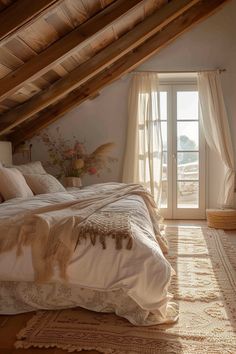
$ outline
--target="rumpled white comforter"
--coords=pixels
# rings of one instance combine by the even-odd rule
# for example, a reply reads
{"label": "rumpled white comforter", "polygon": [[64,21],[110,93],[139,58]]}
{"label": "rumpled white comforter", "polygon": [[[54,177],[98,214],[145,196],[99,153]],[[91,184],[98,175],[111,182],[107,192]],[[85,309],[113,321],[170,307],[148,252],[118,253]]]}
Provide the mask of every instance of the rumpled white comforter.
{"label": "rumpled white comforter", "polygon": [[[89,240],[83,240],[76,249],[67,269],[68,278],[67,286],[84,288],[106,292],[121,290],[142,309],[156,315],[156,323],[168,322],[176,320],[176,312],[170,302],[170,297],[168,293],[168,288],[173,270],[163,254],[155,239],[149,214],[145,204],[141,197],[132,195],[106,206],[103,210],[130,211],[131,224],[134,240],[132,250],[123,249],[117,250],[112,239],[107,239],[107,247],[105,251],[99,242],[94,247]],[[73,189],[67,192],[40,195],[27,199],[16,198],[0,205],[0,224],[5,218],[9,218],[20,212],[34,209],[53,204],[65,202],[96,193],[96,184],[81,190]],[[32,263],[31,250],[30,246],[25,246],[21,255],[16,258],[16,249],[0,254],[0,282],[34,282],[34,271]],[[55,268],[54,277],[49,282],[59,284],[64,282],[59,277]],[[56,304],[53,308],[58,308]]]}

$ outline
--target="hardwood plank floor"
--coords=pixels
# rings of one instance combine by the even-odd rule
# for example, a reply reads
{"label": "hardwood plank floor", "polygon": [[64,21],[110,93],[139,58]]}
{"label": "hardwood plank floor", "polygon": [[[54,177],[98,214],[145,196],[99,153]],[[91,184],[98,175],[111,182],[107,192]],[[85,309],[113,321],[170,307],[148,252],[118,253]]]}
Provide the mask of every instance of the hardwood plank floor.
{"label": "hardwood plank floor", "polygon": [[[2,315],[0,317],[0,354],[24,354],[28,353],[37,354],[65,354],[66,351],[59,349],[55,348],[43,349],[38,348],[22,349],[18,349],[14,348],[14,343],[16,340],[16,336],[19,331],[25,326],[27,322],[34,314],[34,312],[28,313],[23,314],[6,316]],[[97,354],[100,352],[94,351],[81,351],[80,354]]]}
{"label": "hardwood plank floor", "polygon": [[[7,316],[1,315],[0,318],[0,354],[48,354],[64,354],[67,352],[63,350],[51,348],[52,349],[41,349],[37,348],[23,349],[14,349],[14,343],[16,340],[16,336],[19,331],[25,326],[28,320],[32,317],[34,313],[26,313],[24,314]],[[184,225],[185,226],[206,226],[206,221],[197,221],[169,220],[165,222],[167,225],[178,226]],[[231,236],[236,246],[236,234],[235,230],[230,232],[228,232]],[[80,354],[97,354],[100,352],[94,351],[81,351]]]}

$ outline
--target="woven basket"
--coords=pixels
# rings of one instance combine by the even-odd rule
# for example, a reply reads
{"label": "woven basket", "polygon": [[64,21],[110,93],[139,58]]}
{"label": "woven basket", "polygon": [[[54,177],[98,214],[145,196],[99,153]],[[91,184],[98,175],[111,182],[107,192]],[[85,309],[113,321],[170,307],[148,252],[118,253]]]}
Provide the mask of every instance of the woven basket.
{"label": "woven basket", "polygon": [[236,209],[212,209],[208,209],[206,210],[207,220],[207,225],[210,227],[218,229],[231,230],[235,230],[236,228]]}

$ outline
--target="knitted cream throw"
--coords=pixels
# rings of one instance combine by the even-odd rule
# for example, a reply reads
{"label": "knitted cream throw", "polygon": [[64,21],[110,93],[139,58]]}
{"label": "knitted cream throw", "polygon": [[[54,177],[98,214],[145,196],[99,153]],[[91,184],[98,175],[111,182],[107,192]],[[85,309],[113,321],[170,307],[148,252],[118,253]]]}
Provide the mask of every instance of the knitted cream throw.
{"label": "knitted cream throw", "polygon": [[130,225],[129,214],[124,212],[96,212],[86,219],[81,225],[79,229],[78,240],[79,244],[80,239],[89,237],[93,245],[95,245],[97,237],[105,250],[106,246],[106,237],[112,237],[115,241],[116,249],[123,249],[123,240],[127,238],[126,248],[131,250],[133,241],[131,229]]}

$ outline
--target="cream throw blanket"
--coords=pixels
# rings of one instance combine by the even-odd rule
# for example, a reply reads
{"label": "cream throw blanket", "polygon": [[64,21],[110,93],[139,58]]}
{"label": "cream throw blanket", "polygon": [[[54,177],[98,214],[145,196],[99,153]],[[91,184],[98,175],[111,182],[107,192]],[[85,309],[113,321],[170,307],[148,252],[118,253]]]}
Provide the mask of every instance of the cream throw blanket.
{"label": "cream throw blanket", "polygon": [[[35,272],[35,280],[40,281],[47,281],[53,275],[54,267],[58,265],[61,277],[66,279],[66,269],[69,261],[81,237],[86,237],[87,233],[80,233],[81,227],[90,218],[100,212],[102,208],[130,195],[138,195],[142,197],[148,209],[156,238],[163,252],[168,250],[167,242],[159,227],[161,218],[153,198],[141,185],[135,184],[119,184],[109,189],[99,188],[99,186],[96,194],[85,199],[72,201],[35,209],[24,213],[19,213],[15,216],[0,222],[0,252],[9,251],[16,247],[18,256],[22,250],[22,246],[30,245],[32,250],[32,259]],[[131,232],[128,239],[133,237]]]}

